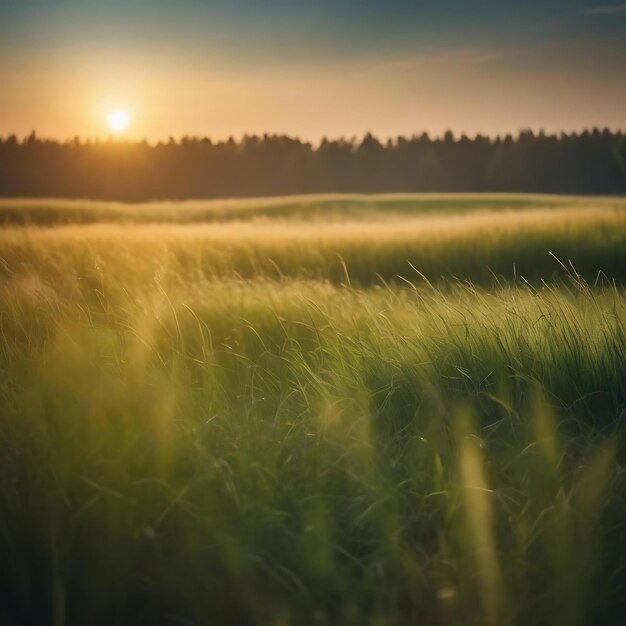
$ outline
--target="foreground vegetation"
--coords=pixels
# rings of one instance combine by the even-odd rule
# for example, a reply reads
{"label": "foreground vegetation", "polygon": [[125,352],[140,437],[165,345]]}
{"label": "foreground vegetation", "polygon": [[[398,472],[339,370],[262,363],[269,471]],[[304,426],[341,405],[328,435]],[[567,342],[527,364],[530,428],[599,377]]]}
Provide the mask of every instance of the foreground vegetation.
{"label": "foreground vegetation", "polygon": [[[297,218],[205,225],[108,225],[5,228],[0,234],[0,556],[0,622],[4,624],[492,624],[622,624],[626,613],[626,436],[622,424],[626,400],[626,301],[623,290],[625,215],[618,206],[559,208],[427,218],[408,215],[313,223]],[[578,266],[594,277],[593,286],[580,279]],[[531,281],[513,266],[535,269]]]}

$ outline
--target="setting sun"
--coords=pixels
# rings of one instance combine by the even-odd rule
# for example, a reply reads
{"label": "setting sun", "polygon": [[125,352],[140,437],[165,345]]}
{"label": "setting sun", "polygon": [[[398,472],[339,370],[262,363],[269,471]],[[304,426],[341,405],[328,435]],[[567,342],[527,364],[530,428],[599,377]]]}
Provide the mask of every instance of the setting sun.
{"label": "setting sun", "polygon": [[115,109],[108,114],[107,118],[107,122],[108,126],[113,133],[119,133],[126,129],[130,122],[130,117],[127,111],[120,109]]}

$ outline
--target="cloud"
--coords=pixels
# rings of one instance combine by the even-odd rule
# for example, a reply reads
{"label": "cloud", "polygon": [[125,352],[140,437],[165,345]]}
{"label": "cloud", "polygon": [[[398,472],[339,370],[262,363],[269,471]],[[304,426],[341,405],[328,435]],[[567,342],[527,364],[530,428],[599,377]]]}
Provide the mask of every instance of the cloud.
{"label": "cloud", "polygon": [[583,14],[588,15],[613,15],[622,13],[626,13],[626,4],[620,4],[616,5],[603,5],[586,9],[582,11]]}

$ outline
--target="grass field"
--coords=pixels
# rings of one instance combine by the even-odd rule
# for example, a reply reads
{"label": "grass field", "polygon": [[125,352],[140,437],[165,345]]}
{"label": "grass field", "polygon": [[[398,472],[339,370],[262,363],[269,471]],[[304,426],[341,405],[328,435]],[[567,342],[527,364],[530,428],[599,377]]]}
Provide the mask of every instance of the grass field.
{"label": "grass field", "polygon": [[626,332],[626,200],[535,196],[328,196],[320,197],[131,206],[56,200],[0,201],[0,625],[28,624],[371,625],[623,624],[626,617]]}

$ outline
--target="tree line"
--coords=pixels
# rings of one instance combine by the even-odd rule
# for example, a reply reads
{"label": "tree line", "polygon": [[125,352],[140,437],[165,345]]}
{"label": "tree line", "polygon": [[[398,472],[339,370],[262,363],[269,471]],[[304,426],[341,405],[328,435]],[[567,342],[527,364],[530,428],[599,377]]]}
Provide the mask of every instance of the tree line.
{"label": "tree line", "polygon": [[316,146],[298,139],[279,135],[245,136],[240,140],[214,142],[207,138],[188,137],[156,143],[104,140],[82,141],[78,138],[64,142],[38,138],[34,132],[22,140],[14,136],[0,139],[0,196],[62,197],[133,201],[160,199],[208,198],[340,192],[522,192],[588,194],[626,194],[626,135],[608,130],[594,129],[578,133],[553,135],[524,131],[514,137],[456,136],[450,131],[435,139],[426,134],[394,138],[383,143],[370,133],[359,139],[323,140]]}

